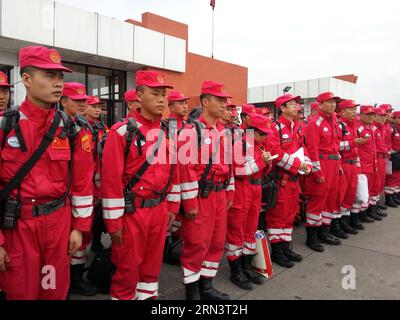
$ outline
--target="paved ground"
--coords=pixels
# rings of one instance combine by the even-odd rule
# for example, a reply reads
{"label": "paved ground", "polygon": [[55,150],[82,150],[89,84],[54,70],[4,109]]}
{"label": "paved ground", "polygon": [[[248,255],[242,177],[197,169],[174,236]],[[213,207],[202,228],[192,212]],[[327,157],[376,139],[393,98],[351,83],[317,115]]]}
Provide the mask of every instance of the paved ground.
{"label": "paved ground", "polygon": [[[285,300],[343,299],[347,300],[356,299],[400,299],[400,208],[388,210],[389,216],[382,221],[366,225],[366,230],[355,236],[343,241],[340,247],[325,246],[325,253],[314,253],[304,245],[305,239],[305,231],[303,227],[296,228],[294,239],[294,247],[296,251],[304,256],[304,261],[291,269],[285,269],[274,265],[275,276],[266,283],[249,292],[239,289],[229,281],[229,269],[225,259],[214,285],[221,291],[229,293],[233,299],[248,300],[268,300],[272,299]],[[177,300],[184,299],[184,292],[181,283],[179,268],[170,266],[164,264],[160,278],[160,299]],[[354,266],[356,274],[356,290],[346,290],[342,288],[342,280],[347,274],[342,273],[342,268],[348,265]],[[110,298],[105,295],[99,295],[90,299],[106,300]],[[82,300],[87,298],[74,295],[71,299]]]}

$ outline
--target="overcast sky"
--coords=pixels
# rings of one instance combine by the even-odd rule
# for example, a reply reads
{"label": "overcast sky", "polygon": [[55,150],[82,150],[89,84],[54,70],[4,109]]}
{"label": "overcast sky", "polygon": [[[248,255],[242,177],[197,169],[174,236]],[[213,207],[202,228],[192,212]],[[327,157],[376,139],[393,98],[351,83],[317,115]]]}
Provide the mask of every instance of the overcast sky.
{"label": "overcast sky", "polygon": [[[359,76],[357,98],[362,104],[392,103],[400,110],[400,1],[396,0],[287,0],[283,1],[261,0],[216,0],[215,17],[215,58],[248,67],[249,71],[249,87],[354,73]],[[130,18],[141,21],[141,13],[151,12],[189,25],[189,51],[211,57],[211,31],[212,11],[208,0],[56,0],[61,2],[123,20]]]}

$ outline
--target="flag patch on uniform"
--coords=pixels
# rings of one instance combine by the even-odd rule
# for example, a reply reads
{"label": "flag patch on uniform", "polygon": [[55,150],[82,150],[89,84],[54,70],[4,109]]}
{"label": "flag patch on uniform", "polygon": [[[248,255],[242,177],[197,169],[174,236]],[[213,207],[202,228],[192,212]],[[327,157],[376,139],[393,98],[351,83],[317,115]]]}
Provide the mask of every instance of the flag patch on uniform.
{"label": "flag patch on uniform", "polygon": [[63,139],[58,138],[60,137],[55,137],[52,142],[52,149],[59,150],[68,150],[69,148],[69,140],[67,138]]}
{"label": "flag patch on uniform", "polygon": [[91,152],[92,148],[91,146],[92,138],[90,135],[86,135],[84,136],[83,136],[81,141],[82,143],[82,149],[87,152]]}

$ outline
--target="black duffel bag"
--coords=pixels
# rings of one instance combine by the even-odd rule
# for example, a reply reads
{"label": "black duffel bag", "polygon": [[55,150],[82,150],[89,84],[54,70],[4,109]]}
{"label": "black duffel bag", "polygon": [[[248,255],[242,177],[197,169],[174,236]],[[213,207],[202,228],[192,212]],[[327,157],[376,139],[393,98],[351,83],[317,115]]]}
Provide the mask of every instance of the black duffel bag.
{"label": "black duffel bag", "polygon": [[89,281],[98,287],[101,293],[105,294],[109,294],[111,289],[111,280],[116,271],[116,267],[111,260],[111,249],[101,249],[96,255],[88,269],[87,277]]}
{"label": "black duffel bag", "polygon": [[262,186],[262,209],[265,210],[271,209],[275,207],[276,205],[278,193],[278,184],[271,176],[267,175],[263,177]]}
{"label": "black duffel bag", "polygon": [[400,153],[398,152],[391,154],[392,170],[395,171],[400,171]]}

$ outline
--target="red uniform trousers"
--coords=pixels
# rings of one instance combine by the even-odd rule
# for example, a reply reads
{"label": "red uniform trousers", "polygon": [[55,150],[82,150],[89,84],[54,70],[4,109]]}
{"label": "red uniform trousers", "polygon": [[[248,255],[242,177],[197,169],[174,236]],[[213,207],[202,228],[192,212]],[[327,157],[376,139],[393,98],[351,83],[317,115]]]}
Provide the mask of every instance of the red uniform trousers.
{"label": "red uniform trousers", "polygon": [[325,182],[321,184],[317,182],[314,176],[308,177],[305,184],[305,194],[308,199],[307,210],[306,216],[307,220],[305,226],[308,227],[319,227],[322,225],[330,225],[332,220],[335,216],[337,208],[337,202],[339,183],[339,160],[330,160],[320,159],[321,167],[321,171],[325,180]]}
{"label": "red uniform trousers", "polygon": [[158,296],[158,277],[161,270],[166,231],[168,220],[168,209],[166,200],[158,206],[153,208],[137,208],[135,214],[123,214],[123,245],[112,244],[112,260],[118,269],[112,279],[111,294],[112,299],[119,300],[133,300],[131,299],[144,300]]}
{"label": "red uniform trousers", "polygon": [[386,162],[385,158],[381,157],[380,158],[378,154],[377,167],[377,171],[374,175],[374,183],[372,189],[372,195],[376,197],[378,202],[380,198],[380,196],[384,190],[386,174]]}
{"label": "red uniform trousers", "polygon": [[22,210],[22,215],[18,222],[16,229],[12,230],[3,230],[5,241],[4,248],[9,256],[10,262],[7,266],[6,272],[0,272],[0,286],[7,294],[7,300],[66,300],[70,283],[70,269],[69,271],[70,258],[67,253],[71,228],[71,208],[69,202],[66,206],[50,214],[37,217],[32,216],[32,205],[23,205]]}
{"label": "red uniform trousers", "polygon": [[343,175],[341,175],[339,180],[340,182],[338,192],[338,198],[340,207],[341,215],[344,216],[350,216],[351,209],[352,209],[355,202],[358,180],[358,168],[356,164],[352,164],[342,161],[342,165]]}
{"label": "red uniform trousers", "polygon": [[386,194],[390,194],[399,193],[400,191],[400,171],[393,171],[391,175],[386,175],[385,184],[385,192]]}
{"label": "red uniform trousers", "polygon": [[183,246],[181,258],[181,263],[184,279],[184,285],[198,281],[200,277],[212,278],[216,276],[224,250],[227,230],[227,199],[226,190],[219,192],[211,191],[208,198],[198,198],[199,210],[197,218],[193,221],[191,220],[183,219],[182,232]]}
{"label": "red uniform trousers", "polygon": [[368,207],[368,205],[376,205],[377,200],[376,199],[376,195],[373,194],[373,189],[375,181],[375,174],[377,173],[364,173],[366,176],[368,180],[368,185],[369,199],[369,203],[361,206],[361,211],[366,210]]}
{"label": "red uniform trousers", "polygon": [[226,255],[229,261],[234,261],[238,259],[243,255],[256,255],[256,242],[255,235],[257,231],[259,217],[261,209],[261,186],[257,185],[252,185],[247,179],[241,180],[236,179],[234,201],[228,213],[228,223],[226,243],[225,247]]}
{"label": "red uniform trousers", "polygon": [[[299,181],[290,181],[284,178],[286,180],[279,180],[277,202],[275,207],[266,211],[265,217],[267,226],[267,230],[269,235],[269,239],[271,243],[286,242],[291,242],[292,238],[293,226],[295,218],[299,210],[299,197],[301,190]],[[286,173],[283,177],[288,176]]]}

